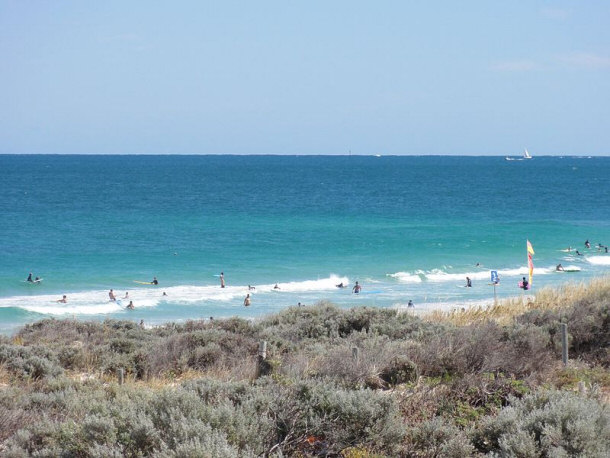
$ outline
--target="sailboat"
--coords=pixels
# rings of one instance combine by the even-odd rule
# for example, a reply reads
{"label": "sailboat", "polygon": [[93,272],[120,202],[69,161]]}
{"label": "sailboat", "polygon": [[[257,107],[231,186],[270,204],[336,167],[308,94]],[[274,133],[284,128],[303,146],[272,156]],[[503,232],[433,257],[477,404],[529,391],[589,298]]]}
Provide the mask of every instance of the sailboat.
{"label": "sailboat", "polygon": [[524,149],[524,153],[522,157],[516,157],[518,158],[512,157],[508,157],[510,156],[505,157],[505,160],[510,161],[520,161],[528,159],[532,159],[532,157],[526,148]]}

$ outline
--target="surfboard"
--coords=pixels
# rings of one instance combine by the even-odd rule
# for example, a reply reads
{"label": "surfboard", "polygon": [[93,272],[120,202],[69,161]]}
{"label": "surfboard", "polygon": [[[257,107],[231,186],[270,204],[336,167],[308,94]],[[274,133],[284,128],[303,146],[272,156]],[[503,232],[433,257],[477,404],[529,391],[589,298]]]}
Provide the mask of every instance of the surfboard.
{"label": "surfboard", "polygon": [[134,281],[135,283],[142,284],[151,285],[154,283],[150,282]]}
{"label": "surfboard", "polygon": [[21,282],[33,284],[38,284],[42,282],[43,278],[41,278],[37,280],[36,280],[29,281],[25,280]]}

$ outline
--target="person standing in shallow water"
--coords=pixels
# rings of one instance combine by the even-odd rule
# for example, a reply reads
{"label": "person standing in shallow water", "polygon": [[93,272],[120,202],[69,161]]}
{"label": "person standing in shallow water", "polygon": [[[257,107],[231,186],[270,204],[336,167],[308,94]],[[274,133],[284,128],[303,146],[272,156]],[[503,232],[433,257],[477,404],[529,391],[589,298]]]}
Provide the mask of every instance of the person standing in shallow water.
{"label": "person standing in shallow water", "polygon": [[225,288],[224,272],[221,272],[220,277],[220,284],[221,288]]}
{"label": "person standing in shallow water", "polygon": [[353,293],[355,294],[359,294],[362,288],[360,286],[358,281],[356,281],[354,286],[352,290]]}
{"label": "person standing in shallow water", "polygon": [[249,292],[244,299],[244,304],[242,305],[246,306],[246,307],[251,305],[251,300]]}

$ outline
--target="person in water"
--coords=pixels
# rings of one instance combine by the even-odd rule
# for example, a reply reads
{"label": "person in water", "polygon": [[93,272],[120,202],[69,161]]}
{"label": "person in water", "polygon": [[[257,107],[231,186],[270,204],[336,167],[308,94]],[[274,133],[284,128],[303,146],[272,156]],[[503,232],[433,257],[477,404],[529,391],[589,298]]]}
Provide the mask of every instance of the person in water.
{"label": "person in water", "polygon": [[126,292],[124,297],[122,298],[124,299],[128,299],[129,298],[129,294],[130,293]]}
{"label": "person in water", "polygon": [[590,244],[589,240],[587,239],[584,244],[586,248],[590,248],[591,245]]}
{"label": "person in water", "polygon": [[113,289],[110,289],[109,293],[108,293],[110,301],[116,302],[114,301],[116,301],[116,297],[113,291]]}
{"label": "person in water", "polygon": [[225,273],[221,272],[220,277],[220,284],[221,288],[225,288],[225,285],[224,274]]}
{"label": "person in water", "polygon": [[254,286],[248,285],[248,290],[251,291],[255,290],[257,288]]}
{"label": "person in water", "polygon": [[245,297],[243,305],[247,307],[251,305],[251,300],[249,292]]}
{"label": "person in water", "polygon": [[359,284],[359,283],[360,282],[356,281],[354,286],[352,290],[353,293],[355,294],[359,294],[362,288]]}
{"label": "person in water", "polygon": [[472,287],[472,282],[470,278],[468,277],[466,277],[466,285],[464,286],[468,287]]}
{"label": "person in water", "polygon": [[167,294],[168,293],[164,292],[163,291],[162,296],[166,297],[164,296],[167,296]]}
{"label": "person in water", "polygon": [[409,300],[408,303],[408,307],[410,308],[414,308],[414,305],[412,300]]}
{"label": "person in water", "polygon": [[556,271],[564,271],[564,269],[561,263],[559,263],[556,267]]}
{"label": "person in water", "polygon": [[341,283],[336,285],[337,288],[345,288],[345,286],[342,281]]}
{"label": "person in water", "polygon": [[152,280],[151,284],[156,285],[158,285],[158,281],[156,277],[156,275],[153,279],[153,282]]}
{"label": "person in water", "polygon": [[29,282],[33,282],[32,275],[32,274],[30,271],[28,278],[27,276],[27,280],[25,281]]}
{"label": "person in water", "polygon": [[529,288],[529,282],[527,281],[525,277],[523,277],[522,280],[521,284],[521,288],[524,290],[528,290]]}
{"label": "person in water", "polygon": [[583,254],[578,251],[580,250],[576,250],[575,252],[577,256],[583,256]]}
{"label": "person in water", "polygon": [[130,301],[128,305],[126,307],[127,309],[132,310],[134,309],[134,306],[133,301]]}
{"label": "person in water", "polygon": [[67,303],[67,296],[65,295],[63,295],[62,299],[56,301],[56,302],[61,303]]}
{"label": "person in water", "polygon": [[276,283],[273,289],[275,290],[279,290],[280,288],[277,283]]}

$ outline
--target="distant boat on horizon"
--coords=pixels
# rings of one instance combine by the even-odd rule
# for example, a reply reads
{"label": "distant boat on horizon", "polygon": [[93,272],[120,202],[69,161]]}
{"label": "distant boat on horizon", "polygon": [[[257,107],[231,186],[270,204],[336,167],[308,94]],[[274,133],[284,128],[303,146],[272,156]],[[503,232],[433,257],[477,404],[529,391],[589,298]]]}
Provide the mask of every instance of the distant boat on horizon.
{"label": "distant boat on horizon", "polygon": [[523,156],[520,158],[516,158],[508,156],[505,157],[505,160],[508,161],[519,161],[527,159],[531,159],[533,158],[525,147]]}

